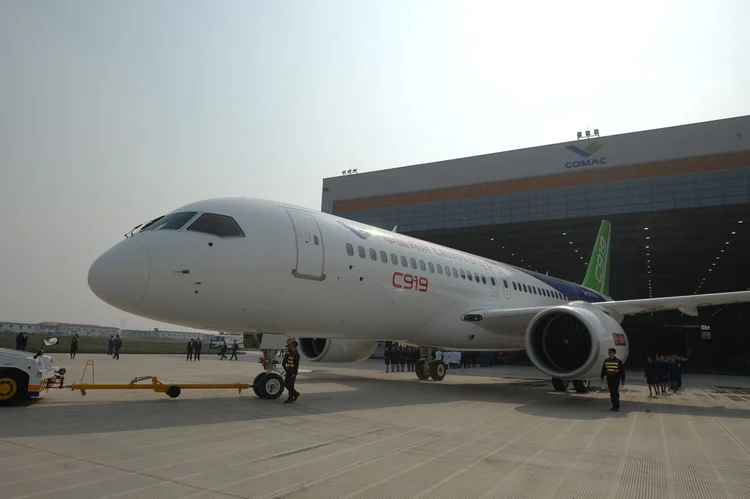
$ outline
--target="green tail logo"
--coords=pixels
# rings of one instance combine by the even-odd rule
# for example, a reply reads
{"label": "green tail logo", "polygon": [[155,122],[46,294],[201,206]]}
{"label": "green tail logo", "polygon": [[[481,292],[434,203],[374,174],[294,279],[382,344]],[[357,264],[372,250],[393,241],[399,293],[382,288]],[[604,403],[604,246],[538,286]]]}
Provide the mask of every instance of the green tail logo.
{"label": "green tail logo", "polygon": [[609,296],[609,280],[610,258],[610,235],[611,225],[609,221],[602,220],[594,248],[592,252],[586,274],[582,285],[605,296]]}

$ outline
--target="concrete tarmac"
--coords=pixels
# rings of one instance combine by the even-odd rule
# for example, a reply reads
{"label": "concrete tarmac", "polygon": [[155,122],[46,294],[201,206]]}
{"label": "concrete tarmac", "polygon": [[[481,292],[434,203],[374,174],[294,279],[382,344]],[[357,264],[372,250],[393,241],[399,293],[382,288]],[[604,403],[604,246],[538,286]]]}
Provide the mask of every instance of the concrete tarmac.
{"label": "concrete tarmac", "polygon": [[[384,373],[383,361],[369,361],[353,366],[334,366],[305,363],[298,380],[300,400],[292,405],[257,399],[251,391],[184,391],[178,399],[146,391],[89,391],[85,397],[69,390],[50,391],[45,399],[19,407],[0,409],[0,496],[6,499],[27,498],[74,499],[135,498],[183,499],[236,498],[383,499],[398,498],[454,499],[487,498],[579,499],[588,498],[750,498],[750,384],[746,377],[684,376],[685,392],[650,398],[641,373],[632,373],[622,392],[622,412],[610,413],[608,395],[596,381],[590,394],[558,393],[533,368],[501,367],[450,372],[442,383],[417,381],[413,373]],[[205,354],[199,363],[176,356],[128,355],[126,350],[118,361],[103,355],[54,356],[59,366],[68,368],[67,382],[78,382],[87,359],[94,358],[97,382],[127,382],[135,376],[156,375],[165,382],[250,382],[260,369],[253,353],[233,362],[219,360],[215,354]]]}

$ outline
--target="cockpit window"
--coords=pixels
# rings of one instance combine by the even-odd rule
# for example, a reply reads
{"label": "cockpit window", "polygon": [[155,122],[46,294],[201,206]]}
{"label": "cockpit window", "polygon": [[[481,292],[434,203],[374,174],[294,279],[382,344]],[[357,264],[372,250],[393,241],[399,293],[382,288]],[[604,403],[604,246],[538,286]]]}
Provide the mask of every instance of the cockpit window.
{"label": "cockpit window", "polygon": [[245,235],[241,228],[232,217],[224,215],[209,213],[204,213],[186,229],[190,231],[204,233],[221,237],[244,237]]}
{"label": "cockpit window", "polygon": [[141,232],[153,230],[179,230],[198,213],[196,212],[180,212],[166,215],[146,224],[141,228]]}

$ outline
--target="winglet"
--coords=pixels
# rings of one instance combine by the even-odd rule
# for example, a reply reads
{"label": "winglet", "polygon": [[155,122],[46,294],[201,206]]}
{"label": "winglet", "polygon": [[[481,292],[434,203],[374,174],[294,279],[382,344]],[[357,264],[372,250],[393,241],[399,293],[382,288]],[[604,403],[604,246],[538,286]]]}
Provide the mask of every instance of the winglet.
{"label": "winglet", "polygon": [[609,296],[609,280],[610,258],[610,241],[611,225],[609,221],[603,220],[601,224],[588,266],[586,274],[582,285],[605,296]]}
{"label": "winglet", "polygon": [[392,229],[391,231],[395,233],[397,233],[397,231],[398,225],[395,225]]}

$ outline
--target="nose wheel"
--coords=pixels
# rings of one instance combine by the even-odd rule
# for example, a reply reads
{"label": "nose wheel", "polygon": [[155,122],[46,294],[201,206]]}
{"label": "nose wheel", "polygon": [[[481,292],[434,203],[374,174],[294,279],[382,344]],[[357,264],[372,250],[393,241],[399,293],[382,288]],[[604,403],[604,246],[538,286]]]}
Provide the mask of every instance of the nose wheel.
{"label": "nose wheel", "polygon": [[253,390],[258,397],[264,399],[278,399],[283,394],[284,388],[284,380],[278,373],[264,373],[259,374],[255,379],[253,383]]}

